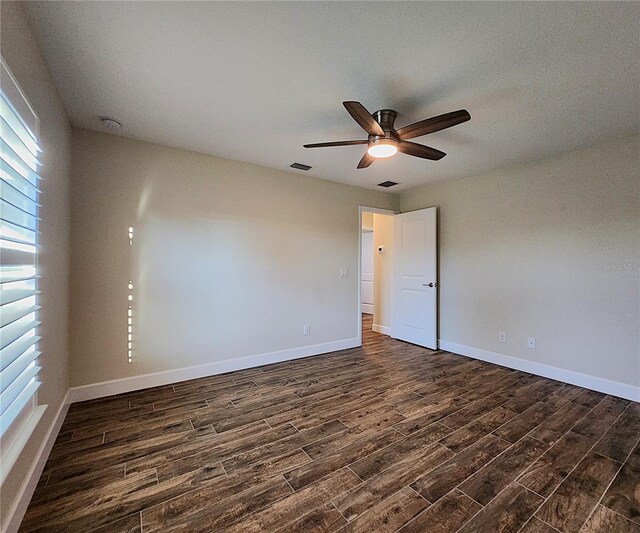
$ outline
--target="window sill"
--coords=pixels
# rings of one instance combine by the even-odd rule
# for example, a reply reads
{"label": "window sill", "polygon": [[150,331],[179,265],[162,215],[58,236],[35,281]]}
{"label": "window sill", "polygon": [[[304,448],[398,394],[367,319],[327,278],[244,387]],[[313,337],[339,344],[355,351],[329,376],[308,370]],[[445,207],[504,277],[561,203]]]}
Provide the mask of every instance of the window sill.
{"label": "window sill", "polygon": [[15,464],[47,408],[47,405],[39,405],[33,409],[29,416],[24,421],[21,427],[13,440],[8,446],[8,448],[2,450],[2,456],[0,459],[0,485],[2,485],[11,470]]}

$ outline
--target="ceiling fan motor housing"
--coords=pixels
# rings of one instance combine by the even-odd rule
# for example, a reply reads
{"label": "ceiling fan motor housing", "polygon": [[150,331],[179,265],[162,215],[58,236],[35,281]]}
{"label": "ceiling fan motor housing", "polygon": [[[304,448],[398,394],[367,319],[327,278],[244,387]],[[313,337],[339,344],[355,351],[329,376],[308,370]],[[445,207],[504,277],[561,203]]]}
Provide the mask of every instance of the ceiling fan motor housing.
{"label": "ceiling fan motor housing", "polygon": [[394,110],[388,109],[384,109],[374,112],[373,115],[374,119],[379,123],[386,135],[395,131],[394,124],[397,114]]}

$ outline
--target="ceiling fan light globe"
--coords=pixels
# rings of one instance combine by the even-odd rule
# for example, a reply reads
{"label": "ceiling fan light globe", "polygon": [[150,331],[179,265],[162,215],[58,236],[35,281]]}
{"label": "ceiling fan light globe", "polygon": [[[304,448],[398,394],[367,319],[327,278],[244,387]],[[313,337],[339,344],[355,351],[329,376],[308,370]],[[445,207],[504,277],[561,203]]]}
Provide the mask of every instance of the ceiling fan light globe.
{"label": "ceiling fan light globe", "polygon": [[380,141],[370,143],[367,151],[370,156],[377,158],[386,158],[394,156],[398,151],[397,145],[394,142],[385,140],[378,140]]}

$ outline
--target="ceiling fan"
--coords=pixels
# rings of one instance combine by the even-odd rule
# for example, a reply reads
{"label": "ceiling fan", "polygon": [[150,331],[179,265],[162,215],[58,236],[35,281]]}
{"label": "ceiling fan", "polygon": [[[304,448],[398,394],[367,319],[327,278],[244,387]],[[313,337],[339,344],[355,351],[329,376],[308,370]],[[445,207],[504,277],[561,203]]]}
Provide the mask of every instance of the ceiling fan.
{"label": "ceiling fan", "polygon": [[360,103],[356,101],[344,101],[343,105],[354,119],[368,134],[368,140],[355,140],[308,144],[304,145],[305,148],[312,148],[357,145],[368,145],[367,151],[357,165],[358,169],[366,168],[372,164],[376,158],[388,158],[399,152],[425,159],[438,160],[445,156],[445,153],[431,147],[408,141],[408,140],[448,128],[469,120],[471,115],[465,110],[460,110],[437,116],[408,125],[396,130],[393,125],[397,115],[396,111],[389,109],[382,109],[372,114]]}

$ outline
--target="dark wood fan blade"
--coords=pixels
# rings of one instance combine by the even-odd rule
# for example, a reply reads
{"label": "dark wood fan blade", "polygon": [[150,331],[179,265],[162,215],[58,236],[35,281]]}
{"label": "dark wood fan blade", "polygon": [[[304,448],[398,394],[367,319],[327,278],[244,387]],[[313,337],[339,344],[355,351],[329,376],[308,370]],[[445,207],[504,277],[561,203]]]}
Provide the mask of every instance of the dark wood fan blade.
{"label": "dark wood fan blade", "polygon": [[372,164],[374,162],[375,158],[366,152],[360,161],[357,166],[358,169],[366,168]]}
{"label": "dark wood fan blade", "polygon": [[445,153],[433,148],[408,141],[400,141],[398,144],[398,151],[413,156],[433,160],[438,160],[442,158],[446,155]]}
{"label": "dark wood fan blade", "polygon": [[383,136],[386,134],[378,123],[362,104],[356,101],[346,101],[342,103],[349,113],[360,126],[370,135]]}
{"label": "dark wood fan blade", "polygon": [[350,141],[338,141],[334,142],[318,143],[308,144],[302,145],[306,148],[329,147],[337,146],[341,146],[358,145],[367,144],[369,140],[352,140]]}
{"label": "dark wood fan blade", "polygon": [[418,137],[454,126],[463,122],[470,120],[470,115],[465,109],[452,112],[420,121],[396,130],[396,134],[400,140],[405,140]]}

